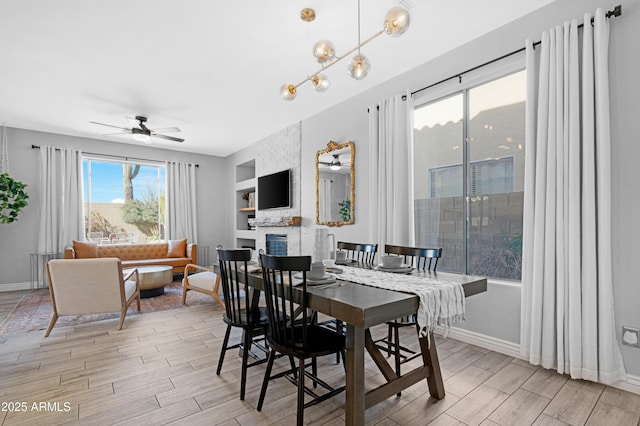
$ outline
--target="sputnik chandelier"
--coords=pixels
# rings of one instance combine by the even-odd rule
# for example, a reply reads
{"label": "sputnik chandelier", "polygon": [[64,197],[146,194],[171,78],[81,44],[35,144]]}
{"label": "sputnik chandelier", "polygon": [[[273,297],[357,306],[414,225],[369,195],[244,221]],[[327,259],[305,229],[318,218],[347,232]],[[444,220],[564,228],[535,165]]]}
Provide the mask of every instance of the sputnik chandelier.
{"label": "sputnik chandelier", "polygon": [[[296,98],[297,88],[306,82],[311,81],[317,92],[324,92],[329,88],[330,82],[328,78],[323,72],[352,53],[357,51],[348,64],[348,72],[355,80],[361,80],[366,76],[370,68],[370,64],[368,58],[360,52],[360,48],[373,40],[383,33],[387,33],[389,36],[396,37],[401,35],[408,29],[410,22],[410,16],[407,10],[399,6],[391,8],[385,15],[383,29],[375,33],[363,41],[360,41],[360,1],[358,0],[358,44],[341,56],[336,56],[335,47],[329,40],[321,40],[315,43],[312,50],[313,55],[316,61],[323,67],[297,84],[285,83],[280,90],[281,97],[288,102]],[[307,22],[315,20],[315,12],[309,8],[301,10],[301,19]]]}

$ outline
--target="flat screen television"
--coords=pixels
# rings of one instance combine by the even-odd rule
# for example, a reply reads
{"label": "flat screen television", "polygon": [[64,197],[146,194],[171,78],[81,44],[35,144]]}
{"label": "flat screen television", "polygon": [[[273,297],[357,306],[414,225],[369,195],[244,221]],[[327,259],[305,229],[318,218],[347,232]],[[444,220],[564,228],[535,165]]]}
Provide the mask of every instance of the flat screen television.
{"label": "flat screen television", "polygon": [[258,178],[258,210],[262,210],[284,208],[291,208],[291,170],[288,169],[283,171],[259,177]]}

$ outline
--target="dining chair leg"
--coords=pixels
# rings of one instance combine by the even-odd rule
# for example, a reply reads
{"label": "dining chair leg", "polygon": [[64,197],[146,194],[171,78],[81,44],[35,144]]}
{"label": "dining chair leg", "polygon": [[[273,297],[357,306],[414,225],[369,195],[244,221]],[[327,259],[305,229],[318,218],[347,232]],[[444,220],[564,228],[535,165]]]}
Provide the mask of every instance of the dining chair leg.
{"label": "dining chair leg", "polygon": [[292,356],[289,356],[290,363],[292,372],[294,379],[298,380],[297,379],[297,368],[294,360]]}
{"label": "dining chair leg", "polygon": [[390,357],[392,352],[391,353],[392,341],[392,330],[393,328],[391,324],[388,324],[387,346],[387,357]]}
{"label": "dining chair leg", "polygon": [[257,407],[257,411],[261,411],[266,393],[271,374],[272,369],[275,358],[275,351],[270,349],[268,360],[261,390]]}
{"label": "dining chair leg", "polygon": [[228,325],[227,328],[223,342],[221,352],[219,359],[216,375],[220,375],[225,355],[230,335],[231,327],[232,326]]}
{"label": "dining chair leg", "polygon": [[304,401],[305,389],[304,385],[305,377],[304,373],[305,365],[304,359],[300,359],[299,365],[298,384],[297,412],[297,426],[303,426]]}
{"label": "dining chair leg", "polygon": [[[315,377],[317,377],[317,359],[318,358],[314,357],[312,359],[312,375]],[[313,383],[313,387],[316,388],[317,388],[317,382],[314,378]],[[338,353],[337,356],[339,356]]]}
{"label": "dining chair leg", "polygon": [[247,373],[248,355],[250,346],[251,345],[252,337],[251,333],[245,330],[244,337],[244,342],[242,350],[242,356],[241,379],[241,383],[240,400],[245,400],[246,379]]}
{"label": "dining chair leg", "polygon": [[[344,334],[343,329],[344,325],[342,321],[337,319],[335,320],[336,324],[336,331],[341,334]],[[339,364],[340,362],[340,356],[337,352],[336,354],[336,363]]]}
{"label": "dining chair leg", "polygon": [[[394,327],[394,335],[395,357],[395,368],[396,374],[399,378],[401,375],[401,363],[400,348],[399,331],[399,327]],[[401,396],[401,392],[399,392],[395,395],[400,396]]]}

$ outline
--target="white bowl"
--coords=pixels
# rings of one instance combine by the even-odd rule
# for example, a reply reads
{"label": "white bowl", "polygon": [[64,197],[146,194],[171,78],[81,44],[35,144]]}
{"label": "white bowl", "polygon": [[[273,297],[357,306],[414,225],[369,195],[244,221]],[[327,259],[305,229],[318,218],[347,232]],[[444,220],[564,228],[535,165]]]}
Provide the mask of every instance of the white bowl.
{"label": "white bowl", "polygon": [[384,267],[391,268],[396,268],[401,266],[403,261],[403,257],[395,255],[382,255],[381,258],[382,264]]}

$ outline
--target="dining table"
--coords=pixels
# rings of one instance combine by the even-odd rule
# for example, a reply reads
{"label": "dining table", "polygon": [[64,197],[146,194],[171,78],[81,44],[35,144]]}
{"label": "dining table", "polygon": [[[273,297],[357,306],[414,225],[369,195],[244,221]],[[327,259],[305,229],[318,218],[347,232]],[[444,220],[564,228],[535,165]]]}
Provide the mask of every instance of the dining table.
{"label": "dining table", "polygon": [[[345,425],[363,425],[365,421],[365,410],[426,378],[431,397],[438,399],[444,398],[445,392],[433,331],[429,331],[424,337],[418,337],[422,358],[422,365],[398,376],[374,342],[370,330],[374,326],[417,313],[419,305],[419,299],[417,295],[405,292],[392,290],[341,280],[338,273],[335,284],[329,285],[307,286],[307,308],[344,322],[346,328],[345,397]],[[487,288],[487,278],[483,277],[445,272],[413,270],[410,274],[430,280],[439,280],[461,284],[465,298],[484,292]],[[383,376],[386,382],[372,389],[366,389],[365,372],[365,350],[371,358]],[[263,287],[262,273],[256,271],[248,274],[248,285],[258,291],[254,292],[254,300],[257,304]]]}

